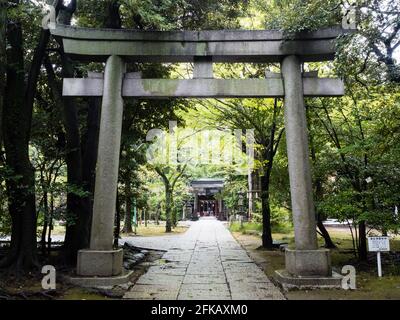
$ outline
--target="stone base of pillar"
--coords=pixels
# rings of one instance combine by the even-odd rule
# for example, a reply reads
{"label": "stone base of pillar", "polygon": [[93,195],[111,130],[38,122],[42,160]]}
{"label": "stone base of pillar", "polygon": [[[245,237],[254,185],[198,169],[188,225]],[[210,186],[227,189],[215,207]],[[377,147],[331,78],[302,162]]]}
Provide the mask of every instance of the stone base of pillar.
{"label": "stone base of pillar", "polygon": [[90,276],[105,277],[118,276],[122,274],[123,268],[123,249],[113,250],[92,250],[88,249],[86,250],[81,250],[78,252],[77,263],[77,276]]}
{"label": "stone base of pillar", "polygon": [[287,248],[285,252],[285,264],[287,272],[295,276],[319,276],[328,277],[332,275],[331,263],[330,256],[330,252],[328,249],[306,250],[293,250]]}
{"label": "stone base of pillar", "polygon": [[332,272],[330,256],[330,252],[328,249],[306,250],[300,250],[286,249],[285,254],[285,270],[277,270],[275,273],[277,279],[285,290],[296,289],[332,288],[341,288],[342,275]]}
{"label": "stone base of pillar", "polygon": [[285,270],[276,270],[275,273],[275,277],[276,279],[285,291],[293,290],[297,290],[328,289],[342,289],[342,281],[343,277],[339,274],[335,272],[332,272],[332,275],[328,277],[316,276],[303,277],[295,276],[290,274]]}
{"label": "stone base of pillar", "polygon": [[66,276],[64,279],[65,282],[78,286],[91,288],[112,287],[129,283],[134,275],[134,270],[128,271],[123,271],[121,275],[117,276],[100,277],[70,276]]}

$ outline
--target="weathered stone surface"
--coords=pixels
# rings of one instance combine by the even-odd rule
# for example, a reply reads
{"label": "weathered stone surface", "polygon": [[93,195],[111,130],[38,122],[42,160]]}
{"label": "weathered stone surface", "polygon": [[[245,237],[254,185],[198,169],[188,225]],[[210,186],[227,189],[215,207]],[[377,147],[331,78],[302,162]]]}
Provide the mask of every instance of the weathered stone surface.
{"label": "weathered stone surface", "polygon": [[[146,274],[142,276],[124,297],[128,299],[180,299],[195,300],[202,299],[206,300],[237,299],[285,299],[280,292],[269,280],[260,268],[254,264],[243,249],[239,246],[230,233],[221,222],[214,219],[201,219],[191,224],[191,228],[183,235],[168,237],[171,249],[165,253],[158,264],[150,268]],[[149,237],[144,239],[136,237],[128,240],[137,246],[157,247],[159,245],[165,248],[165,243],[158,240],[165,237]]]}
{"label": "weathered stone surface", "polygon": [[126,293],[124,296],[125,299],[144,300],[176,300],[178,296],[179,288],[174,282],[173,284],[149,284],[151,285],[143,284],[136,284],[131,291]]}
{"label": "weathered stone surface", "polygon": [[223,284],[227,283],[226,278],[224,273],[219,273],[215,274],[186,274],[183,281],[184,284]]}
{"label": "weathered stone surface", "polygon": [[252,283],[263,282],[267,282],[265,275],[263,272],[259,273],[260,272],[254,273],[249,273],[245,278],[241,272],[234,272],[226,270],[226,278],[229,284],[236,283],[236,284],[243,283]]}
{"label": "weathered stone surface", "polygon": [[141,276],[137,282],[135,283],[140,284],[155,285],[159,284],[164,285],[170,285],[168,284],[180,286],[184,278],[184,275],[177,275],[165,274],[161,278],[159,274],[151,273],[146,273],[145,275]]}
{"label": "weathered stone surface", "polygon": [[285,92],[285,124],[290,186],[296,249],[303,250],[312,250],[317,249],[317,242],[315,216],[310,165],[309,160],[308,135],[303,92],[303,79],[301,73],[301,62],[299,57],[291,55],[284,58],[282,62],[282,72],[284,80]]}
{"label": "weathered stone surface", "polygon": [[127,283],[129,283],[133,273],[133,271],[123,271],[122,275],[117,276],[95,277],[74,276],[65,278],[66,282],[79,286],[84,287],[98,288],[99,287],[107,287],[111,288],[116,285]]}
{"label": "weathered stone surface", "polygon": [[248,282],[244,283],[238,282],[233,282],[229,284],[233,301],[234,300],[280,300],[284,298],[283,294],[270,282],[260,282],[254,283]]}
{"label": "weathered stone surface", "polygon": [[212,58],[210,57],[195,57],[194,59],[194,63],[193,78],[213,78],[213,67]]}
{"label": "weathered stone surface", "polygon": [[[276,40],[285,40],[284,32],[277,30],[213,30],[191,31],[146,31],[123,29],[84,28],[65,25],[57,25],[56,29],[50,29],[53,35],[67,38],[84,39],[124,40],[125,41],[145,40],[150,41],[176,41],[180,42],[185,41],[235,41],[252,40],[256,41],[263,40],[269,41]],[[298,34],[294,39],[320,39],[335,38],[346,31],[339,27],[332,27],[310,32],[303,32]]]}
{"label": "weathered stone surface", "polygon": [[291,40],[285,39],[283,32],[271,30],[230,30],[208,31],[156,31],[152,32],[133,30],[119,30],[78,28],[58,25],[55,29],[50,30],[53,35],[62,37],[65,52],[75,57],[92,61],[103,60],[105,56],[120,55],[141,62],[191,62],[198,57],[213,57],[213,62],[279,62],[283,56],[295,54],[301,56],[304,61],[319,61],[333,59],[335,51],[335,39],[345,31],[339,27],[320,30],[308,33],[304,33]]}
{"label": "weathered stone surface", "polygon": [[341,289],[341,282],[343,277],[339,274],[334,272],[333,271],[332,276],[328,277],[319,276],[307,277],[301,277],[290,274],[285,270],[278,270],[275,272],[277,279],[285,290],[300,289],[325,289],[323,288],[330,289]]}
{"label": "weathered stone surface", "polygon": [[[151,99],[156,99],[170,97],[203,98],[217,98],[238,97],[247,98],[280,97],[284,96],[283,78],[253,79],[134,79],[128,78],[123,81],[123,88],[122,95],[125,97],[133,97]],[[304,78],[304,96],[310,97],[325,96],[342,96],[344,93],[344,86],[342,80],[333,78]],[[65,78],[63,84],[63,96],[103,96],[103,80],[99,79],[85,78],[81,79],[77,78]]]}
{"label": "weathered stone surface", "polygon": [[94,197],[93,213],[90,244],[90,249],[95,250],[111,250],[113,245],[114,216],[116,205],[116,192],[118,180],[119,158],[122,125],[123,103],[121,92],[123,75],[125,71],[125,64],[120,57],[115,56],[111,56],[107,61],[104,78],[104,93],[102,103],[97,163],[96,168],[96,179]]}
{"label": "weathered stone surface", "polygon": [[296,250],[286,249],[285,254],[285,263],[286,269],[290,274],[300,276],[313,276],[328,277],[332,275],[331,263],[330,256],[330,252],[328,249],[308,250]]}
{"label": "weathered stone surface", "polygon": [[77,274],[80,276],[119,276],[122,272],[122,267],[123,253],[122,248],[118,250],[81,250],[78,252],[77,267]]}
{"label": "weathered stone surface", "polygon": [[148,273],[152,273],[162,275],[160,276],[169,275],[182,275],[182,276],[186,274],[186,267],[181,267],[179,268],[175,266],[176,267],[170,267],[170,268],[163,266],[153,266],[149,268]]}
{"label": "weathered stone surface", "polygon": [[226,283],[224,284],[209,283],[207,284],[184,284],[182,285],[178,296],[178,300],[230,300],[231,298],[230,292],[228,287]]}

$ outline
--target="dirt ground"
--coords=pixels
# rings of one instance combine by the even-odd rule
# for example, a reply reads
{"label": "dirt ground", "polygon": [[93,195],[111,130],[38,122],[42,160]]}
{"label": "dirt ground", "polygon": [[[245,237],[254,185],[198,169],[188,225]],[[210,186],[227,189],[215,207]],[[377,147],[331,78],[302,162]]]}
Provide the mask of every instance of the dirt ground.
{"label": "dirt ground", "polygon": [[[71,270],[59,270],[57,277],[57,285],[56,290],[43,290],[41,285],[42,275],[38,273],[26,275],[19,278],[4,271],[0,275],[0,301],[3,300],[101,300],[120,299],[129,288],[124,286],[118,287],[111,289],[107,288],[101,289],[89,289],[78,287],[68,284],[62,280],[63,276],[68,275]],[[132,276],[130,280],[132,286],[140,276],[144,274],[153,263],[161,258],[163,252],[157,251],[150,251],[145,259],[134,267]]]}
{"label": "dirt ground", "polygon": [[[12,300],[16,299],[25,300],[47,300],[51,299],[74,300],[85,300],[116,299],[121,298],[128,288],[122,288],[114,290],[91,290],[72,286],[62,281],[62,276],[69,274],[71,270],[65,269],[56,266],[59,264],[57,256],[60,252],[53,252],[50,258],[43,259],[42,265],[48,264],[55,265],[57,269],[57,286],[56,290],[52,290],[44,291],[41,286],[42,275],[39,270],[35,273],[17,277],[6,270],[0,270],[0,300]],[[121,236],[143,236],[174,235],[183,233],[188,229],[188,225],[179,224],[171,233],[165,234],[165,222],[161,220],[158,226],[153,221],[149,221],[146,227],[144,222],[139,224],[136,230],[136,234],[121,234]],[[148,256],[144,260],[134,267],[133,274],[131,279],[132,285],[143,274],[154,261],[160,259],[162,254],[157,251],[150,251]],[[65,231],[63,226],[57,226],[53,231],[53,236],[63,236]]]}

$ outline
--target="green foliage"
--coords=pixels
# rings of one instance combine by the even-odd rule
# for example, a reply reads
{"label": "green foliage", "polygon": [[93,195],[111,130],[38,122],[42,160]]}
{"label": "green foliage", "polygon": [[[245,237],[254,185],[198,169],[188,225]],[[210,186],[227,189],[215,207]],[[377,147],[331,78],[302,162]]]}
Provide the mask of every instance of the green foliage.
{"label": "green foliage", "polygon": [[[244,234],[261,235],[263,229],[262,224],[263,223],[257,222],[245,222],[241,223],[236,221],[237,222],[232,222],[229,228],[232,232],[240,232]],[[273,220],[272,228],[272,232],[275,233],[290,233],[292,230],[292,225],[286,222],[278,222],[275,220]]]}
{"label": "green foliage", "polygon": [[219,0],[221,1],[207,0],[200,1],[194,0],[121,0],[117,1],[111,0],[104,1],[90,0],[78,1],[79,24],[83,26],[94,27],[99,27],[106,18],[104,13],[109,4],[118,2],[120,5],[121,18],[124,26],[128,28],[147,30],[190,30],[209,29],[234,28],[238,26],[237,18],[241,15],[246,7],[246,1],[238,0]]}
{"label": "green foliage", "polygon": [[256,2],[256,6],[262,11],[267,13],[266,18],[266,27],[272,29],[278,29],[283,30],[288,38],[292,38],[296,33],[306,31],[313,31],[323,27],[327,27],[341,23],[341,1],[337,0],[275,0],[273,1],[264,1]]}
{"label": "green foliage", "polygon": [[368,90],[356,83],[347,86],[348,95],[341,99],[318,99],[308,100],[309,107],[311,132],[314,142],[316,158],[314,165],[315,178],[322,182],[323,194],[317,197],[317,210],[325,216],[335,218],[340,221],[347,222],[353,231],[355,248],[359,249],[359,240],[357,230],[359,224],[365,221],[369,229],[373,229],[383,234],[388,233],[397,234],[399,230],[400,220],[395,214],[395,207],[400,203],[399,192],[399,173],[398,166],[399,160],[398,144],[399,140],[398,127],[398,117],[392,116],[399,111],[399,98],[398,91],[391,86],[369,86]]}
{"label": "green foliage", "polygon": [[[239,209],[238,205],[239,199],[239,194],[242,193],[246,195],[248,190],[246,178],[242,176],[238,176],[232,175],[234,176],[228,176],[225,182],[224,187],[222,194],[222,198],[226,207],[230,210],[231,214],[239,213]],[[243,207],[247,209],[247,200],[245,196],[243,203]]]}
{"label": "green foliage", "polygon": [[262,231],[262,224],[253,222],[245,222],[241,224],[240,222],[234,222],[230,225],[229,229],[234,232],[240,232],[244,234],[248,234],[261,233]]}

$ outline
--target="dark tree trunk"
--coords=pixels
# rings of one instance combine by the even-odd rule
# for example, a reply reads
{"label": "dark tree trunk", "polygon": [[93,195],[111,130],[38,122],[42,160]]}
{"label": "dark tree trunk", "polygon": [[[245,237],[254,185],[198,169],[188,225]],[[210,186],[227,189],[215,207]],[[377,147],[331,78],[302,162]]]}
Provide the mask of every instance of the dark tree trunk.
{"label": "dark tree trunk", "polygon": [[[63,98],[61,95],[61,88],[57,81],[49,59],[45,58],[45,65],[48,76],[48,83],[52,90],[54,99],[64,115],[64,125],[66,133],[66,151],[67,179],[70,189],[67,195],[67,223],[64,247],[65,262],[68,264],[74,264],[76,260],[76,255],[78,250],[89,246],[90,215],[88,201],[88,199],[84,198],[77,194],[74,189],[83,189],[82,160],[79,126],[76,103],[72,98]],[[62,55],[63,77],[73,77],[73,70],[70,62],[64,54]]]}
{"label": "dark tree trunk", "polygon": [[333,243],[329,233],[325,227],[322,220],[321,215],[318,214],[317,217],[317,226],[320,231],[323,238],[324,238],[325,244],[325,248],[333,249],[338,247]]}
{"label": "dark tree trunk", "polygon": [[121,209],[120,198],[118,190],[117,189],[116,206],[115,224],[114,231],[114,247],[118,247],[119,243],[120,234],[121,224]]}
{"label": "dark tree trunk", "polygon": [[[72,189],[83,187],[82,166],[82,158],[80,138],[80,134],[76,103],[73,98],[63,98],[63,102],[64,123],[66,134],[66,152],[67,178],[68,184]],[[67,223],[64,247],[65,258],[67,263],[75,264],[77,251],[88,246],[88,212],[84,212],[82,197],[73,191],[69,191],[67,195]],[[62,60],[63,70],[63,77],[73,77],[73,71],[67,57],[63,54]]]}
{"label": "dark tree trunk", "polygon": [[262,219],[263,223],[262,246],[266,248],[271,249],[275,247],[273,243],[271,224],[270,193],[269,195],[270,181],[273,165],[273,161],[283,133],[282,129],[276,138],[278,110],[278,99],[274,99],[274,105],[273,118],[269,136],[267,140],[262,139],[260,142],[263,146],[262,156],[262,160],[265,164],[263,167],[263,175],[260,177],[261,187]]}
{"label": "dark tree trunk", "polygon": [[[36,95],[37,89],[37,82],[40,72],[43,60],[45,56],[46,49],[48,45],[50,37],[50,32],[47,30],[41,29],[40,35],[39,37],[39,41],[35,49],[33,59],[31,63],[30,71],[28,77],[27,87],[26,89],[25,100],[29,110],[29,114],[27,115],[30,121],[32,120],[32,115],[34,100]],[[29,134],[27,138],[29,142]],[[31,123],[29,122],[29,128]]]}
{"label": "dark tree trunk", "polygon": [[[90,207],[91,209],[89,197],[83,197],[70,189],[67,195],[67,223],[64,247],[64,255],[66,264],[75,264],[78,250],[89,247],[91,214]],[[78,189],[85,191],[83,176],[83,168],[81,139],[79,125],[79,120],[77,114],[77,106],[76,101],[72,98],[61,97],[64,120],[64,124],[66,133],[66,151],[67,177],[68,185],[73,189]],[[58,22],[68,25],[76,9],[76,0],[72,0],[67,6],[62,6],[58,18]],[[62,72],[62,77],[74,77],[74,72],[73,65],[69,57],[62,52],[61,56]],[[53,91],[54,96],[61,95],[59,89],[57,94]],[[63,44],[60,42],[61,50]]]}
{"label": "dark tree trunk", "polygon": [[6,38],[7,16],[7,2],[2,0],[0,2],[0,150],[2,150],[3,140],[3,105],[4,101],[3,101],[6,83],[6,66],[7,62],[6,49]]}
{"label": "dark tree trunk", "polygon": [[126,233],[131,233],[133,232],[132,227],[132,207],[131,203],[132,199],[131,184],[129,177],[125,180],[125,207],[126,209],[124,223],[124,227],[123,232]]}
{"label": "dark tree trunk", "polygon": [[177,207],[175,206],[173,206],[171,212],[172,212],[171,221],[172,227],[175,228],[177,224]]}
{"label": "dark tree trunk", "polygon": [[101,100],[97,98],[90,98],[87,119],[87,133],[85,138],[84,148],[82,168],[82,174],[84,190],[88,193],[88,196],[83,199],[83,204],[88,215],[88,220],[86,224],[86,229],[87,239],[85,239],[84,243],[89,243],[90,234],[90,230],[93,208],[95,177],[95,171],[97,160],[98,144],[100,120]]}
{"label": "dark tree trunk", "polygon": [[166,203],[166,232],[168,233],[172,231],[171,215],[172,203],[172,190],[171,190],[169,185],[167,184],[165,185]]}
{"label": "dark tree trunk", "polygon": [[34,171],[29,158],[29,140],[32,111],[21,92],[25,89],[24,78],[24,58],[22,29],[19,21],[8,24],[7,33],[8,44],[7,55],[7,77],[3,119],[3,125],[4,145],[6,157],[6,164],[13,174],[6,180],[9,208],[12,224],[11,247],[9,253],[0,263],[0,267],[15,265],[17,272],[29,269],[37,265],[36,215],[35,196],[35,184]]}
{"label": "dark tree trunk", "polygon": [[155,217],[155,224],[158,225],[159,225],[159,217],[161,209],[161,206],[159,205],[156,210]]}
{"label": "dark tree trunk", "polygon": [[45,183],[44,178],[42,173],[41,172],[42,178],[41,176],[41,181],[42,187],[44,191],[43,194],[43,199],[44,217],[43,226],[41,236],[41,246],[42,254],[45,255],[46,253],[46,236],[49,224],[49,214],[48,197],[47,186]]}
{"label": "dark tree trunk", "polygon": [[271,216],[269,196],[270,174],[268,169],[261,177],[261,188],[262,216],[263,225],[262,242],[262,246],[269,249],[274,248],[272,236],[271,223]]}
{"label": "dark tree trunk", "polygon": [[367,261],[367,250],[366,231],[366,223],[365,221],[361,221],[359,224],[359,249],[358,247],[359,255],[359,259],[362,261]]}
{"label": "dark tree trunk", "polygon": [[49,225],[49,229],[47,239],[47,245],[48,255],[50,254],[51,248],[52,239],[51,236],[53,228],[54,207],[54,197],[53,192],[51,192],[50,199],[50,206]]}
{"label": "dark tree trunk", "polygon": [[103,24],[106,28],[119,29],[121,28],[122,23],[119,8],[120,10],[120,5],[119,0],[112,0],[114,1],[109,1],[105,3],[106,9],[105,7],[105,12],[107,13],[104,18],[104,22]]}

